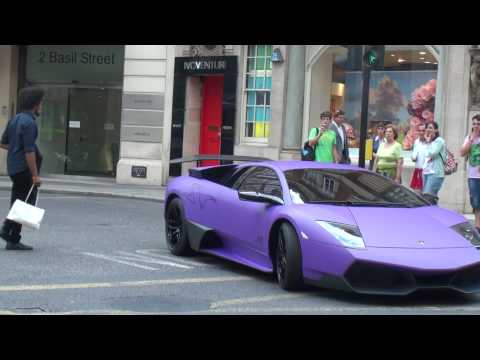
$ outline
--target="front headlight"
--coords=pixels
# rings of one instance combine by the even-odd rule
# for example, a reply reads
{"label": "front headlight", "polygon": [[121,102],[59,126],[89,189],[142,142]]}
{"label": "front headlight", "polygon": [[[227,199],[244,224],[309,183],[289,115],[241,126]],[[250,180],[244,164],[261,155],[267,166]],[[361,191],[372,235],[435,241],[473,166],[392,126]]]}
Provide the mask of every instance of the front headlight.
{"label": "front headlight", "polygon": [[362,236],[357,226],[355,226],[344,224],[317,220],[316,223],[323,227],[327,231],[336,238],[340,242],[347,247],[358,248],[365,248],[365,245],[363,241]]}
{"label": "front headlight", "polygon": [[462,236],[469,241],[475,246],[480,246],[480,235],[476,229],[474,228],[472,224],[468,222],[464,222],[453,226],[451,228]]}

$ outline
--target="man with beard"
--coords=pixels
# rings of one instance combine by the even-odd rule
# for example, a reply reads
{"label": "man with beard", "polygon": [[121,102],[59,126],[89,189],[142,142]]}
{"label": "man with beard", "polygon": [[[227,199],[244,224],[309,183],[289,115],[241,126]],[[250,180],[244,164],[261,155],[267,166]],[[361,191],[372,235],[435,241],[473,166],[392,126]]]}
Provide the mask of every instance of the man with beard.
{"label": "man with beard", "polygon": [[[7,161],[7,165],[8,173],[12,181],[11,202],[11,207],[17,199],[28,202],[33,205],[36,202],[37,190],[41,183],[39,175],[42,157],[35,142],[38,136],[38,130],[35,118],[41,114],[44,93],[43,89],[35,87],[28,87],[21,90],[19,94],[19,102],[21,111],[12,119],[8,123],[1,139],[0,147],[8,150]],[[32,250],[32,247],[25,245],[20,242],[22,225],[7,219],[6,218],[0,231],[0,237],[7,242],[6,250]],[[32,188],[32,191],[29,198],[26,198]]]}

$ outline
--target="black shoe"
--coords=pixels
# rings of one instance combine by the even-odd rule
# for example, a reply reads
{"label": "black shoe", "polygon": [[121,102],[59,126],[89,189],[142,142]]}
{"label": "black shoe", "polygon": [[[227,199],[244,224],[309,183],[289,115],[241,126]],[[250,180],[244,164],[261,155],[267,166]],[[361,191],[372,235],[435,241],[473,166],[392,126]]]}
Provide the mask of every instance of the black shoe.
{"label": "black shoe", "polygon": [[33,250],[33,247],[25,245],[19,242],[13,243],[15,242],[7,242],[6,249],[7,250]]}

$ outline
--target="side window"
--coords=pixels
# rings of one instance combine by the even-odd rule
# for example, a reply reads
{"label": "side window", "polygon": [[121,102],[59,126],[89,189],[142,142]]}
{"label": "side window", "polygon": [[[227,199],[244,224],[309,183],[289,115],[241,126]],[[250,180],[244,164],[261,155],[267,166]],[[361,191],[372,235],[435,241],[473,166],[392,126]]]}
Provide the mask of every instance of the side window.
{"label": "side window", "polygon": [[241,173],[237,174],[234,175],[235,179],[232,179],[232,187],[234,190],[238,190],[240,186],[245,179],[256,167],[253,167],[249,166],[251,167],[246,167],[242,169],[241,168]]}
{"label": "side window", "polygon": [[250,172],[240,186],[238,191],[246,191],[257,192],[278,197],[283,198],[281,185],[278,177],[274,170],[264,167],[257,167],[251,172]]}
{"label": "side window", "polygon": [[245,173],[246,175],[252,168],[251,166],[247,166],[236,170],[224,183],[224,185],[231,188],[236,189],[238,188],[245,177]]}

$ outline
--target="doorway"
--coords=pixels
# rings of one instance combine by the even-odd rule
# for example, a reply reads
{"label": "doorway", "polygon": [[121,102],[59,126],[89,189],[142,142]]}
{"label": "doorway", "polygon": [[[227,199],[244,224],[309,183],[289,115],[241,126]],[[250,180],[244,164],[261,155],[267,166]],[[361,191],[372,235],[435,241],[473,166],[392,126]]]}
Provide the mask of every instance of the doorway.
{"label": "doorway", "polygon": [[[221,138],[222,116],[223,106],[224,76],[207,76],[203,78],[202,97],[201,123],[200,130],[200,135],[199,154],[204,154],[215,155],[220,154],[221,144]],[[201,166],[210,166],[219,165],[219,160],[205,160],[201,162]]]}
{"label": "doorway", "polygon": [[119,158],[121,103],[122,90],[113,88],[82,88],[43,86],[46,92],[42,114],[39,119],[38,126],[39,130],[38,145],[44,156],[42,172],[53,174],[84,175],[97,176],[115,176],[117,163]]}

